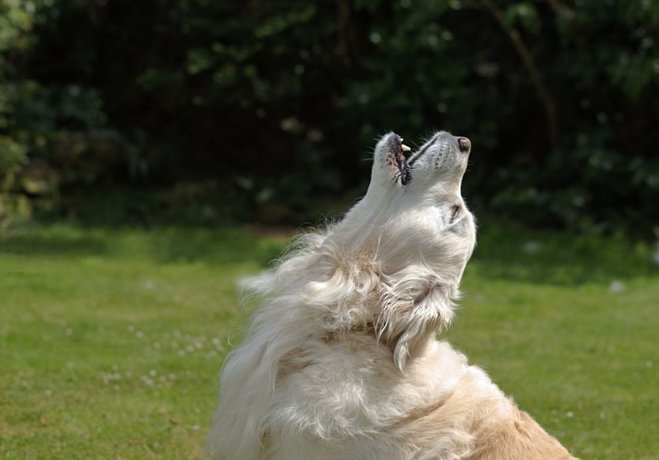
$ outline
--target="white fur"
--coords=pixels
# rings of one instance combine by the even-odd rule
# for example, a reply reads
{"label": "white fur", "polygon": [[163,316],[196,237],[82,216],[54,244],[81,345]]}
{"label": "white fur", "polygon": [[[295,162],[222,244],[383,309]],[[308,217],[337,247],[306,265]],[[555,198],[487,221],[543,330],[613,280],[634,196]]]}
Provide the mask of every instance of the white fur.
{"label": "white fur", "polygon": [[277,459],[431,459],[500,458],[477,453],[488,448],[482,433],[497,432],[499,421],[517,420],[518,410],[478,367],[469,366],[465,357],[434,336],[451,322],[462,274],[475,245],[475,223],[460,194],[461,181],[467,164],[468,152],[461,152],[455,137],[440,131],[422,147],[411,169],[411,180],[403,186],[395,156],[400,146],[398,136],[390,132],[376,146],[371,182],[364,198],[338,223],[321,232],[301,236],[292,250],[271,272],[252,279],[248,288],[263,298],[263,304],[255,314],[244,342],[228,356],[221,374],[221,396],[207,444],[211,458],[230,460]]}

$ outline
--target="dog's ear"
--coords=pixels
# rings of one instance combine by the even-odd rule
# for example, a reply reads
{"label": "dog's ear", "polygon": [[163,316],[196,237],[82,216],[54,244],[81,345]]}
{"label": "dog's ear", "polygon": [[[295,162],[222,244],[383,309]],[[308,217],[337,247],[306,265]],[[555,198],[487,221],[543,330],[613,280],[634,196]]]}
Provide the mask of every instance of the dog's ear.
{"label": "dog's ear", "polygon": [[413,357],[418,351],[419,346],[448,325],[453,317],[454,304],[451,299],[453,295],[452,290],[447,284],[441,282],[434,277],[421,278],[410,276],[405,276],[393,285],[385,285],[381,295],[379,305],[380,309],[376,329],[379,338],[385,343],[392,348],[394,361],[398,368],[403,371],[409,357]]}

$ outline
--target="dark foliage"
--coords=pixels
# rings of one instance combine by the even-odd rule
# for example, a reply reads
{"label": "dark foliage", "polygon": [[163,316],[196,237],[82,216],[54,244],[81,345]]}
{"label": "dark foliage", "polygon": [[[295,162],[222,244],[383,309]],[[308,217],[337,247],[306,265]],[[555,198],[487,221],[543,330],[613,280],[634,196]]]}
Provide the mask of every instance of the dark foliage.
{"label": "dark foliage", "polygon": [[[81,213],[92,195],[137,198],[136,213],[147,218],[163,210],[179,209],[178,216],[194,215],[211,222],[227,215],[240,220],[296,221],[356,193],[368,174],[368,150],[378,135],[393,128],[411,142],[438,127],[471,137],[475,148],[466,194],[474,206],[532,224],[608,230],[621,224],[646,235],[659,220],[659,156],[655,152],[659,119],[659,3],[649,1],[555,0],[402,0],[396,3],[377,0],[298,1],[120,0],[5,1],[0,10],[0,216],[28,215],[35,206],[57,213]],[[150,191],[142,198],[125,190]]]}

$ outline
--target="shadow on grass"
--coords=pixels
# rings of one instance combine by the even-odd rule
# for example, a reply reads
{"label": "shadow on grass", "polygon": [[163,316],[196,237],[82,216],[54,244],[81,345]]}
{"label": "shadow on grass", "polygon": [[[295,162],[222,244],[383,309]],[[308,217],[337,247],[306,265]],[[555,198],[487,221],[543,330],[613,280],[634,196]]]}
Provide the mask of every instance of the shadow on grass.
{"label": "shadow on grass", "polygon": [[64,233],[36,233],[28,232],[10,236],[5,236],[0,238],[0,254],[11,254],[18,255],[50,257],[55,256],[65,256],[103,255],[108,253],[108,242],[104,239],[99,237],[87,235]]}
{"label": "shadow on grass", "polygon": [[229,264],[249,262],[264,266],[282,254],[287,238],[258,236],[249,230],[236,228],[211,229],[207,228],[181,227],[156,228],[148,230],[129,228],[112,228],[104,227],[88,228],[60,225],[51,226],[23,229],[0,235],[0,254],[10,254],[38,258],[76,258],[90,256],[98,256],[110,258],[146,258],[162,264],[173,263],[188,263]]}
{"label": "shadow on grass", "polygon": [[537,232],[511,227],[495,227],[480,229],[478,246],[473,256],[483,277],[535,283],[563,285],[575,285],[587,283],[610,283],[614,280],[624,280],[640,277],[659,276],[659,267],[653,262],[653,251],[651,245],[641,242],[632,242],[621,236],[615,237],[600,237],[567,233]]}
{"label": "shadow on grass", "polygon": [[259,237],[249,230],[232,228],[228,229],[211,230],[203,228],[198,229],[184,228],[170,228],[157,231],[151,241],[151,254],[154,259],[162,263],[181,262],[200,262],[212,264],[226,264],[231,263],[254,262],[261,266],[266,266],[281,255],[286,245],[286,239],[278,239]]}
{"label": "shadow on grass", "polygon": [[[161,264],[174,263],[238,264],[247,263],[265,267],[282,254],[293,232],[278,233],[256,232],[251,229],[233,227],[216,229],[192,227],[171,227],[146,230],[125,228],[87,228],[64,226],[53,226],[19,231],[9,235],[0,235],[0,254],[16,254],[31,257],[71,257],[94,256],[149,259]],[[610,283],[614,280],[621,280],[659,275],[659,268],[653,261],[653,249],[650,244],[629,241],[623,237],[606,238],[553,232],[535,232],[510,226],[497,226],[484,223],[479,230],[479,242],[474,257],[474,265],[481,275],[486,278],[546,284],[573,285],[588,283]]]}

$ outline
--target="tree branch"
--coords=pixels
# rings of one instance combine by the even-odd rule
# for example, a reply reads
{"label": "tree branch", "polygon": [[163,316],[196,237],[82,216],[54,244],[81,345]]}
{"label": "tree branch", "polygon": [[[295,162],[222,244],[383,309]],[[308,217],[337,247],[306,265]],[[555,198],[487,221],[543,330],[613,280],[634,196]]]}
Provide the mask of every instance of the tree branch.
{"label": "tree branch", "polygon": [[537,96],[544,109],[548,128],[549,139],[552,147],[556,145],[557,133],[555,107],[550,94],[543,82],[540,74],[535,64],[533,57],[528,48],[522,40],[517,30],[510,28],[506,25],[503,13],[492,0],[481,0],[481,2],[494,18],[502,30],[507,36],[521,59],[530,77]]}
{"label": "tree branch", "polygon": [[558,15],[563,17],[567,19],[571,19],[573,15],[573,11],[568,7],[563,4],[558,0],[547,0],[550,6]]}
{"label": "tree branch", "polygon": [[351,9],[350,0],[338,0],[337,5],[338,43],[337,41],[336,52],[341,59],[344,65],[348,68],[351,64],[350,49],[350,33]]}

